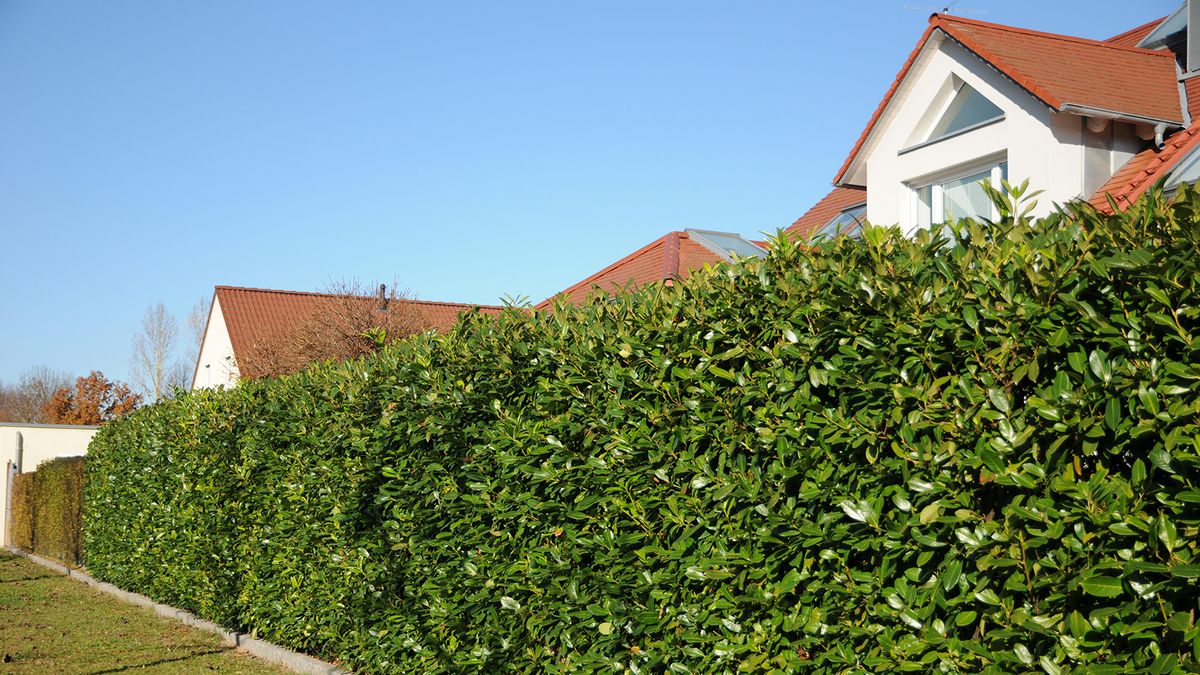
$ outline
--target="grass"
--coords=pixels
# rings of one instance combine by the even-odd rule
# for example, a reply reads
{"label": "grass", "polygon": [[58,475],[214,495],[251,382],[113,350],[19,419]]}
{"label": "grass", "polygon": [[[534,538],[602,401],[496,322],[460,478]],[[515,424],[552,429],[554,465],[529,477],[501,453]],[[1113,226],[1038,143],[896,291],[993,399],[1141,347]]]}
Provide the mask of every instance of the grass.
{"label": "grass", "polygon": [[25,674],[74,673],[97,675],[113,673],[188,673],[275,674],[288,672],[241,652],[222,642],[221,638],[156,615],[149,609],[129,605],[20,557],[0,551],[0,672]]}

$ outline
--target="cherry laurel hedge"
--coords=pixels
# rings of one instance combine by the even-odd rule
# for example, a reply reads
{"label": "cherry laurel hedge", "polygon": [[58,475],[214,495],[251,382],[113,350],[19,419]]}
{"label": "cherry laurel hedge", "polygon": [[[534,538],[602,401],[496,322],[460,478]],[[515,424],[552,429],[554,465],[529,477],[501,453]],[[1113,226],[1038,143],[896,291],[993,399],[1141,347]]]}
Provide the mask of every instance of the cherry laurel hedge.
{"label": "cherry laurel hedge", "polygon": [[876,671],[1103,672],[1197,670],[1200,502],[1200,195],[1187,190],[1172,202],[1157,192],[1121,217],[1102,216],[1084,206],[1032,223],[1006,204],[1000,223],[960,225],[953,245],[937,234],[910,239],[884,228],[806,248],[777,241],[766,260],[723,266],[685,282],[543,314],[512,311],[496,319],[474,316],[446,335],[414,337],[366,361],[322,365],[280,380],[249,382],[229,392],[194,391],[104,426],[91,446],[86,491],[86,563],[96,577],[364,672],[813,672]]}

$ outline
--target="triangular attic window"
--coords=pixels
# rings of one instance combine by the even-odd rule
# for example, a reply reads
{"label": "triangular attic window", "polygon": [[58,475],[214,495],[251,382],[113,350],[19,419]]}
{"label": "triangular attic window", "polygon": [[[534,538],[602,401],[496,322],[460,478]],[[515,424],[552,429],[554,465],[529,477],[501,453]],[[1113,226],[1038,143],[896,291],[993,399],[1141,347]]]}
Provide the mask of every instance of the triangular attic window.
{"label": "triangular attic window", "polygon": [[972,87],[965,83],[961,83],[953,98],[942,116],[932,129],[926,141],[934,141],[952,135],[969,128],[1003,117],[1003,111]]}

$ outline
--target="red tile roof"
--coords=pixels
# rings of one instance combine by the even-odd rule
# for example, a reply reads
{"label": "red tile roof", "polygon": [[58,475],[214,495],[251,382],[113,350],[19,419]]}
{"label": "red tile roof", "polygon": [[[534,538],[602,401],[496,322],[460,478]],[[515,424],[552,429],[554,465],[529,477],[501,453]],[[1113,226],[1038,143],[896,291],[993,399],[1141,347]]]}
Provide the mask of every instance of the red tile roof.
{"label": "red tile roof", "polygon": [[1109,38],[1105,42],[1121,46],[1131,47],[1135,47],[1160,24],[1168,17],[1162,17],[1145,24],[1131,29]]}
{"label": "red tile roof", "polygon": [[816,230],[828,223],[844,209],[864,203],[867,197],[867,192],[865,188],[857,187],[835,187],[832,191],[819,201],[784,231],[789,235],[806,239]]}
{"label": "red tile roof", "polygon": [[638,287],[651,283],[687,278],[691,273],[707,264],[714,264],[724,261],[717,254],[691,239],[687,232],[676,231],[669,233],[538,304],[536,309],[544,309],[552,305],[555,299],[562,298],[573,304],[582,304],[597,287],[604,292],[618,291],[628,286]]}
{"label": "red tile roof", "polygon": [[[319,309],[323,303],[340,296],[318,293],[223,286],[217,286],[215,291],[231,340],[235,355],[244,354],[255,344],[263,344],[280,339]],[[495,313],[501,311],[499,307],[402,299],[397,302],[416,311],[426,325],[431,329],[442,330],[449,328],[461,313],[477,308],[484,313]],[[376,303],[376,297],[356,297],[364,303]]]}
{"label": "red tile roof", "polygon": [[868,123],[833,181],[840,184],[933,32],[939,31],[975,54],[1051,108],[1062,112],[1069,104],[1182,125],[1184,118],[1177,86],[1174,55],[1170,51],[1141,49],[1118,44],[1016,28],[948,15],[933,14],[926,30]]}
{"label": "red tile roof", "polygon": [[1111,196],[1121,210],[1126,208],[1158,180],[1166,176],[1192,150],[1200,145],[1200,121],[1187,129],[1176,133],[1165,139],[1164,146],[1161,150],[1150,148],[1139,153],[1125,163],[1088,201],[1103,212],[1112,212],[1107,196]]}

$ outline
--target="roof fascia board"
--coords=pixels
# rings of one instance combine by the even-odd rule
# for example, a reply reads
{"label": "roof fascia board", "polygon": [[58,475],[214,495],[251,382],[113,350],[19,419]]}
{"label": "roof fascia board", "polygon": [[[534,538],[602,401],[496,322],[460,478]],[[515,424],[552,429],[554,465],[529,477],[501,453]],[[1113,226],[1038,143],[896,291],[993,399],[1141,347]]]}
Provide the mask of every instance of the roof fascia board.
{"label": "roof fascia board", "polygon": [[1130,123],[1135,124],[1144,124],[1154,126],[1162,124],[1184,128],[1183,120],[1168,120],[1135,115],[1094,107],[1070,103],[1063,103],[1058,110],[1062,112],[1083,116]]}

